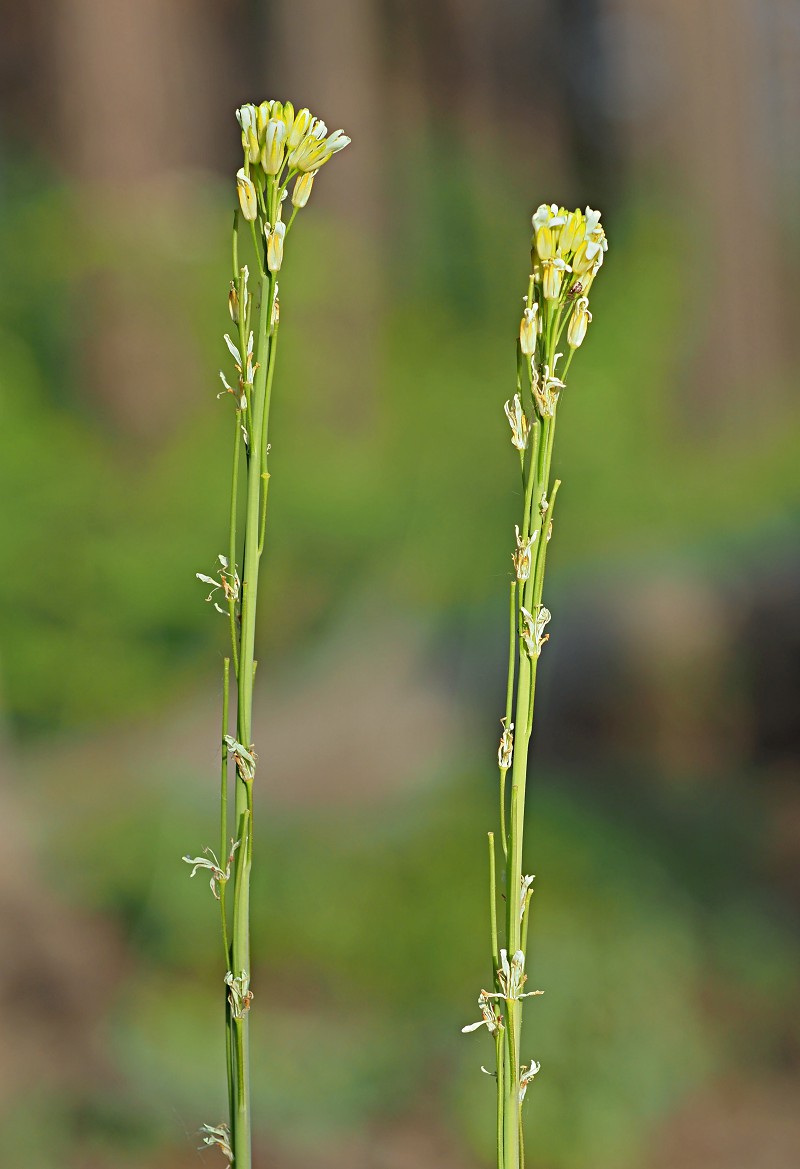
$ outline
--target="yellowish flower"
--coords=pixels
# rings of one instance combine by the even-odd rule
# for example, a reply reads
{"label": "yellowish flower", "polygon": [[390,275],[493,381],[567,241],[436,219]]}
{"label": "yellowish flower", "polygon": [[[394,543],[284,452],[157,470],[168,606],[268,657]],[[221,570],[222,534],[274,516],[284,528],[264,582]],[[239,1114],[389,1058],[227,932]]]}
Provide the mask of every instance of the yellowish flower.
{"label": "yellowish flower", "polygon": [[561,255],[565,256],[574,251],[584,238],[585,228],[585,221],[581,211],[577,209],[568,215],[566,223],[562,229],[559,241],[559,250]]}
{"label": "yellowish flower", "polygon": [[257,218],[258,209],[257,194],[254,184],[241,167],[236,175],[237,189],[241,210],[244,218],[249,221],[253,221]]}
{"label": "yellowish flower", "polygon": [[592,315],[588,308],[588,297],[582,295],[577,301],[573,309],[568,326],[567,341],[570,348],[575,349],[579,347],[585,338],[588,326],[592,319]]}
{"label": "yellowish flower", "polygon": [[264,146],[261,155],[261,163],[265,173],[272,176],[277,175],[283,163],[284,155],[284,146],[287,134],[285,123],[277,118],[272,117],[266,126]]}
{"label": "yellowish flower", "polygon": [[556,301],[560,298],[564,274],[571,269],[561,257],[542,259],[542,288],[545,299],[549,301]]}
{"label": "yellowish flower", "polygon": [[312,171],[300,174],[296,181],[292,192],[291,201],[294,206],[298,208],[302,208],[306,206],[312,189],[316,171]]}
{"label": "yellowish flower", "polygon": [[274,272],[280,271],[283,258],[284,241],[286,225],[279,219],[272,229],[266,224],[265,231],[267,242],[267,263],[269,271]]}
{"label": "yellowish flower", "polygon": [[526,307],[523,312],[523,316],[520,325],[520,347],[523,354],[529,357],[535,353],[538,328],[538,303],[534,303],[532,307]]}

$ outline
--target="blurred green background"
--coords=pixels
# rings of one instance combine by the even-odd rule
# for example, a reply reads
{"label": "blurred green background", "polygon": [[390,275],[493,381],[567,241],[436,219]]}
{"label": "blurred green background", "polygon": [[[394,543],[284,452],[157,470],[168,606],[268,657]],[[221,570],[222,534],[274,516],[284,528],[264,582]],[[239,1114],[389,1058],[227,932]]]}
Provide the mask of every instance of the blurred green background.
{"label": "blurred green background", "polygon": [[796,309],[800,23],[794,1],[449,0],[53,0],[25,7],[0,3],[0,395],[0,702],[0,801],[5,829],[0,864],[0,1110],[7,1169],[175,1169],[222,1160],[196,1150],[198,1126],[225,1114],[216,904],[179,859],[216,839],[218,701],[225,628],[197,583],[225,542],[231,411],[216,398],[227,316],[229,226],[240,143],[232,112],[241,101],[287,96],[352,134],[353,145],[322,172],[293,236],[281,282],[282,336],[274,420],[272,503],[260,637],[258,859],[255,875],[255,1091],[259,1164],[322,1169],[475,1169],[492,1161],[492,1090],[478,1068],[492,1058],[486,1037],[460,1035],[488,978],[484,832],[495,825],[495,753],[504,688],[506,584],[518,486],[502,405],[514,389],[514,340],[528,271],[529,215],[542,200],[602,207],[611,250],[593,296],[594,323],[563,400],[555,469],[563,482],[546,599],[555,616],[542,675],[527,849],[536,884],[531,979],[547,993],[531,1010],[526,1042],[543,1069],[528,1099],[530,1169],[790,1169],[800,1146],[798,993],[800,883],[798,438]]}

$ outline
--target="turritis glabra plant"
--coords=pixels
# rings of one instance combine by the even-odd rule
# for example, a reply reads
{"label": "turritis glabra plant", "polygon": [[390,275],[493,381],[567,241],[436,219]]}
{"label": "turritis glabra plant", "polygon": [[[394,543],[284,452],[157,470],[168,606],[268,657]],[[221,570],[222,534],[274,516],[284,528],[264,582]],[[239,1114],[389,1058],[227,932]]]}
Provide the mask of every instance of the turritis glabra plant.
{"label": "turritis glabra plant", "polygon": [[[485,1026],[495,1045],[497,1126],[496,1141],[498,1169],[522,1169],[524,1162],[522,1103],[541,1065],[533,1058],[527,1064],[522,1054],[522,1018],[525,999],[543,994],[542,990],[526,990],[526,958],[530,907],[534,877],[523,872],[523,839],[526,785],[537,670],[552,614],[542,603],[547,551],[553,530],[553,514],[560,481],[550,479],[559,400],[576,350],[583,344],[590,321],[589,294],[608,247],[598,211],[568,211],[556,205],[541,205],[533,216],[532,263],[517,344],[517,391],[505,405],[513,445],[519,457],[523,503],[512,554],[513,572],[510,584],[509,649],[506,704],[498,753],[501,871],[498,883],[495,833],[489,832],[490,931],[493,980],[491,989],[479,992],[480,1020],[463,1028],[466,1033]],[[565,343],[567,359],[558,348]]]}
{"label": "turritis glabra plant", "polygon": [[[182,858],[192,867],[191,875],[204,870],[219,906],[223,954],[220,988],[224,995],[229,1116],[227,1123],[202,1127],[203,1145],[218,1147],[236,1169],[251,1169],[252,1158],[248,1028],[252,999],[250,945],[250,884],[254,837],[254,783],[259,766],[253,732],[253,689],[256,669],[255,638],[260,563],[264,549],[269,488],[270,416],[279,327],[278,277],[295,218],[308,202],[318,170],[351,141],[341,130],[329,135],[324,122],[288,102],[266,101],[259,105],[245,104],[237,112],[245,157],[235,179],[239,204],[235,206],[232,239],[232,276],[227,300],[233,327],[223,338],[233,368],[219,373],[223,388],[217,397],[231,402],[234,418],[228,542],[210,575],[196,574],[210,590],[207,599],[229,624],[230,654],[224,661],[222,697],[219,853],[207,847],[201,856]],[[231,689],[235,691],[235,735],[231,727]],[[254,273],[241,260],[240,247],[247,250]],[[292,213],[284,221],[284,205],[288,198]]]}

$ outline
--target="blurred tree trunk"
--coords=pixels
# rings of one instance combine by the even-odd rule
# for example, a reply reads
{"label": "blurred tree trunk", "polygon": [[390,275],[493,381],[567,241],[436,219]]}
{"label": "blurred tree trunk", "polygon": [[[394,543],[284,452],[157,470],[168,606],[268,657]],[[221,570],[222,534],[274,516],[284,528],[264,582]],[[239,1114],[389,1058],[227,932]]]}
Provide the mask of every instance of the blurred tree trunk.
{"label": "blurred tree trunk", "polygon": [[770,158],[776,146],[769,103],[778,97],[779,80],[771,66],[773,24],[760,0],[746,0],[736,5],[692,0],[604,0],[621,71],[620,101],[627,105],[629,142],[639,164],[651,162],[660,174],[670,174],[676,209],[669,225],[685,261],[684,282],[687,311],[705,323],[690,388],[694,420],[730,418],[732,405],[744,406],[756,391],[762,407],[777,397],[786,356],[786,336],[780,331],[782,309],[780,195]]}
{"label": "blurred tree trunk", "polygon": [[269,97],[290,98],[296,106],[307,106],[333,130],[342,127],[352,139],[352,145],[322,171],[313,196],[316,208],[328,208],[340,222],[330,237],[331,246],[340,257],[337,296],[327,299],[322,313],[317,313],[313,329],[319,339],[319,352],[338,351],[347,357],[337,364],[339,372],[325,370],[329,392],[318,402],[334,432],[357,435],[374,424],[376,348],[384,314],[384,236],[385,181],[392,145],[385,130],[387,99],[385,76],[381,64],[384,40],[379,7],[373,0],[339,0],[334,4],[311,0],[277,0],[270,25],[273,35],[266,38]]}
{"label": "blurred tree trunk", "polygon": [[228,110],[220,108],[219,89],[224,87],[224,57],[220,7],[206,0],[50,0],[52,11],[49,33],[58,98],[52,109],[52,150],[64,171],[79,181],[82,217],[90,237],[110,251],[110,260],[94,273],[80,295],[82,319],[92,323],[77,362],[86,396],[119,428],[145,436],[161,432],[164,422],[176,418],[185,399],[197,389],[190,385],[185,354],[192,349],[188,338],[181,338],[180,317],[165,316],[152,307],[153,294],[140,272],[125,271],[115,240],[152,257],[157,271],[164,227],[153,211],[163,207],[166,222],[188,231],[181,212],[192,209],[193,193],[184,168],[210,165]]}

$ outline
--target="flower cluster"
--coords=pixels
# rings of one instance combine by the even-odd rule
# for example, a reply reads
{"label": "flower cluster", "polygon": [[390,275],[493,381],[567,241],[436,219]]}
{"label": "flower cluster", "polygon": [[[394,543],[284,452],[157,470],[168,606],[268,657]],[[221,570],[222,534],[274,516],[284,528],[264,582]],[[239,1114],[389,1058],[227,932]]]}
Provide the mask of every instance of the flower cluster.
{"label": "flower cluster", "polygon": [[532,216],[533,234],[532,257],[534,268],[534,282],[538,286],[545,301],[560,303],[565,296],[573,300],[584,297],[602,264],[607,243],[599,212],[587,207],[584,215],[579,209],[569,212],[555,204],[542,204]]}
{"label": "flower cluster", "polygon": [[[607,243],[599,212],[592,209],[569,211],[555,204],[542,204],[532,216],[532,270],[519,328],[519,353],[527,374],[536,415],[543,420],[554,419],[560,394],[565,387],[564,377],[574,351],[582,345],[592,320],[588,293],[604,259]],[[504,406],[512,432],[512,443],[521,454],[527,449],[532,422],[523,405],[521,395],[517,395]],[[560,377],[556,371],[561,355],[556,349],[564,334],[570,356]],[[526,391],[524,379],[519,388]]]}
{"label": "flower cluster", "polygon": [[237,191],[242,216],[249,222],[258,222],[265,238],[267,265],[270,272],[278,272],[282,266],[284,241],[289,226],[282,221],[281,204],[288,194],[287,185],[294,180],[290,198],[295,212],[305,206],[309,198],[317,171],[335,154],[351,142],[341,129],[329,135],[325,123],[312,115],[306,107],[295,112],[292,103],[270,100],[257,105],[248,103],[239,108],[236,115],[241,129],[244,163],[237,173]]}

